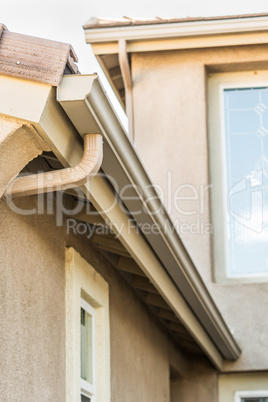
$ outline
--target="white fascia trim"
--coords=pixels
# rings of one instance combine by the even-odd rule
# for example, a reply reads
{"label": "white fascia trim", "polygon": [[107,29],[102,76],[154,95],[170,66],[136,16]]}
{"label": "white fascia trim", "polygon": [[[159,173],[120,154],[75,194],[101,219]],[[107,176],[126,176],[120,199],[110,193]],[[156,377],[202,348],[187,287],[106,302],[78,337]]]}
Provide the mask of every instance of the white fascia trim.
{"label": "white fascia trim", "polygon": [[148,39],[157,39],[187,37],[209,36],[213,35],[245,33],[254,32],[268,32],[268,17],[249,17],[247,18],[243,18],[219,20],[187,22],[160,24],[155,24],[134,26],[112,27],[85,29],[86,42],[91,43],[114,42],[120,39],[124,39],[128,41],[136,41]]}

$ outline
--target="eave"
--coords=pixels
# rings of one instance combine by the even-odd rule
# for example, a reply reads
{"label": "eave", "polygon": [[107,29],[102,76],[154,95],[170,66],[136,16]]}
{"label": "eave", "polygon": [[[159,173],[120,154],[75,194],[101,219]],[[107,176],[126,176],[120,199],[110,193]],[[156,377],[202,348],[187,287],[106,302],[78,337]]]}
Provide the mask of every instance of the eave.
{"label": "eave", "polygon": [[216,36],[234,34],[263,33],[268,31],[268,15],[242,18],[230,18],[210,20],[191,20],[169,23],[155,23],[125,26],[104,26],[96,27],[84,26],[86,42],[91,44],[100,43],[111,43],[116,42],[120,39],[124,39],[129,42],[164,39],[194,37]]}
{"label": "eave", "polygon": [[[2,96],[0,102],[0,110],[2,114],[18,118],[32,123],[38,132],[64,166],[73,166],[79,162],[83,149],[81,136],[86,133],[101,133],[104,138],[104,161],[102,167],[107,176],[112,173],[112,179],[109,183],[106,177],[98,176],[82,187],[84,193],[118,236],[124,247],[147,277],[169,307],[183,324],[208,357],[219,370],[222,366],[223,359],[234,360],[239,356],[240,350],[224,321],[177,234],[164,231],[165,223],[170,221],[138,157],[120,123],[96,76],[77,76],[64,76],[58,90],[58,102],[55,95],[55,88],[48,85],[5,77],[1,77]],[[122,209],[119,202],[115,202],[115,189],[118,194],[124,186],[129,186],[129,199],[124,199],[127,211]],[[142,232],[143,224],[159,226],[159,233],[155,234]],[[135,218],[134,225],[129,226],[130,214],[134,215],[134,211],[142,211]],[[16,96],[10,96],[10,88],[16,88]],[[111,182],[117,183],[117,188],[111,186]],[[137,235],[137,227],[141,228]],[[142,194],[137,188],[143,189]]]}
{"label": "eave", "polygon": [[84,25],[86,42],[91,45],[92,49],[98,60],[107,78],[115,92],[121,104],[124,105],[125,99],[125,94],[121,74],[114,75],[114,71],[120,71],[118,57],[119,52],[118,41],[122,39],[126,41],[126,49],[129,54],[141,52],[148,52],[191,49],[198,49],[220,47],[227,47],[255,45],[262,45],[268,43],[268,18],[267,14],[249,16],[242,16],[205,19],[183,19],[178,22],[171,21],[167,23],[150,21],[147,23],[120,25],[115,22],[112,26],[106,25],[94,26]]}

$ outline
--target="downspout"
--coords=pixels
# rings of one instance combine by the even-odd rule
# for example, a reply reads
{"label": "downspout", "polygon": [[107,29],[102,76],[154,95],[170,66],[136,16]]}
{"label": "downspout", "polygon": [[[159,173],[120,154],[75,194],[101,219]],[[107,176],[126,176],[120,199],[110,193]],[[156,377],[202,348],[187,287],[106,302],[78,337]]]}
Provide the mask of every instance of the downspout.
{"label": "downspout", "polygon": [[29,195],[54,191],[58,191],[76,187],[83,185],[88,179],[96,174],[101,166],[103,153],[102,135],[98,134],[84,134],[84,154],[79,164],[73,167],[42,173],[19,177],[12,181],[6,190],[4,194],[5,197],[21,197]]}
{"label": "downspout", "polygon": [[128,124],[129,136],[132,142],[135,143],[134,128],[133,104],[133,100],[132,83],[131,74],[128,57],[127,53],[126,40],[122,39],[118,40],[119,58],[119,63],[121,71],[125,89],[126,107],[126,112],[128,119]]}

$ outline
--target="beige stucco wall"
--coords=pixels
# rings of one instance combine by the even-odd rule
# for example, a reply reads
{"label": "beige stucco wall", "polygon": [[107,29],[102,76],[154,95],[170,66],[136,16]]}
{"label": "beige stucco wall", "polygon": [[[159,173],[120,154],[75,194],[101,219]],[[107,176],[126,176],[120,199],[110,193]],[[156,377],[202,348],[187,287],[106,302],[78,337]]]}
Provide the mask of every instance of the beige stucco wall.
{"label": "beige stucco wall", "polygon": [[[65,246],[71,246],[100,273],[109,285],[111,347],[111,402],[142,401],[168,402],[170,391],[170,373],[169,354],[172,349],[173,359],[182,362],[182,372],[187,365],[187,361],[177,349],[169,346],[170,340],[166,332],[125,281],[104,257],[81,235],[66,234],[66,227],[56,227],[54,215],[42,215],[22,216],[11,211],[2,200],[0,204],[1,226],[1,275],[0,298],[1,311],[0,344],[0,399],[4,401],[14,400],[19,401],[65,401],[65,269],[64,262]],[[28,209],[36,207],[36,197],[29,198],[15,201],[22,207]]]}
{"label": "beige stucco wall", "polygon": [[[134,112],[136,147],[152,180],[157,186],[168,211],[180,229],[181,236],[193,260],[243,351],[241,358],[235,363],[226,363],[225,370],[262,370],[268,368],[268,353],[263,353],[268,343],[268,317],[267,312],[268,302],[267,298],[268,284],[226,285],[212,282],[213,270],[211,262],[209,198],[206,188],[209,183],[208,174],[207,110],[206,97],[206,82],[208,73],[222,71],[234,71],[242,69],[263,68],[267,67],[268,55],[268,45],[252,46],[143,53],[132,54],[132,70],[134,89]],[[178,200],[178,196],[188,196],[192,199]],[[192,187],[181,188],[184,184]]]}
{"label": "beige stucco wall", "polygon": [[1,227],[0,238],[1,249],[0,254],[1,283],[0,288],[0,323],[0,393],[2,401],[48,401],[55,400],[63,402],[65,398],[65,360],[64,344],[65,340],[64,323],[65,315],[64,294],[64,248],[59,235],[59,230],[52,230],[54,226],[51,217],[45,220],[37,216],[29,217],[22,216],[12,213],[7,207],[3,200],[0,204]]}
{"label": "beige stucco wall", "polygon": [[194,362],[189,365],[189,369],[187,374],[182,378],[175,379],[171,381],[171,398],[170,402],[193,402],[191,401],[200,402],[218,402],[218,376],[211,366],[205,361],[200,360],[199,362]]}

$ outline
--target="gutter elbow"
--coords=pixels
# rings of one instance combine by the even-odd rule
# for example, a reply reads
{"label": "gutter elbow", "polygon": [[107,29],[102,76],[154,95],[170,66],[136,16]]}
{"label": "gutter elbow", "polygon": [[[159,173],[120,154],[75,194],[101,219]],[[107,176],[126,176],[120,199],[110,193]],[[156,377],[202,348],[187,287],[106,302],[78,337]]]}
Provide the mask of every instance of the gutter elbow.
{"label": "gutter elbow", "polygon": [[17,178],[11,182],[4,194],[5,197],[21,197],[29,195],[54,191],[58,191],[77,187],[82,185],[85,183],[98,172],[102,162],[103,153],[102,136],[101,134],[84,134],[84,154],[79,164],[74,167],[26,176]]}

